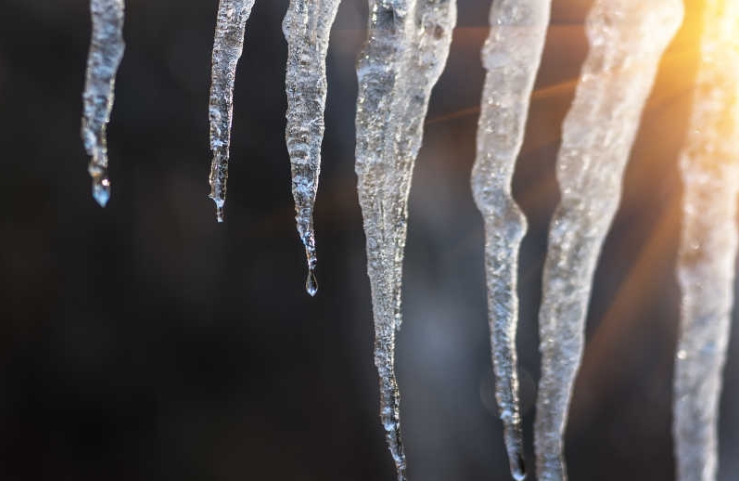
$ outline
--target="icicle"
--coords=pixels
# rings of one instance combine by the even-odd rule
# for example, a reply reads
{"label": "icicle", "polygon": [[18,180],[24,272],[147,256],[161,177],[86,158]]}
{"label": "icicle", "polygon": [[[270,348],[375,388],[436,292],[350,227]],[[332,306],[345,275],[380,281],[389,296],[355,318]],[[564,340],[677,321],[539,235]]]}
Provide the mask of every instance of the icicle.
{"label": "icicle", "polygon": [[542,371],[538,394],[535,433],[538,480],[543,481],[566,480],[566,471],[563,455],[563,437],[574,379],[581,360],[584,339],[584,326],[593,275],[599,253],[620,199],[622,176],[637,129],[644,104],[653,84],[660,58],[682,22],[683,6],[680,0],[596,0],[587,22],[586,30],[590,45],[590,51],[584,65],[574,102],[564,122],[562,141],[557,164],[557,177],[561,192],[561,201],[553,217],[549,235],[549,249],[544,270],[543,297],[539,320],[542,361]]}
{"label": "icicle", "polygon": [[296,206],[296,218],[299,235],[305,247],[308,267],[306,290],[312,297],[316,294],[318,286],[314,275],[316,264],[316,253],[313,214],[320,173],[321,149],[325,127],[324,114],[327,91],[326,62],[330,32],[341,0],[292,0],[282,26],[288,45],[288,56],[286,82],[288,104],[286,138],[292,165],[292,191]]}
{"label": "icicle", "polygon": [[367,240],[368,272],[371,284],[375,325],[375,361],[380,377],[381,417],[400,481],[405,480],[405,457],[400,436],[399,394],[395,376],[395,335],[401,323],[401,277],[407,226],[407,204],[413,166],[422,140],[423,126],[431,91],[442,71],[448,55],[453,27],[456,23],[456,0],[370,0],[369,37],[358,63],[359,93],[356,124],[357,132],[356,167],[360,205],[362,209]]}
{"label": "icicle", "polygon": [[735,33],[739,30],[739,0],[707,0],[705,11],[700,63],[690,128],[680,163],[684,189],[684,216],[677,274],[682,295],[681,330],[675,364],[674,409],[673,426],[678,480],[683,481],[712,481],[716,479],[717,465],[717,424],[722,371],[726,356],[734,289],[734,269],[737,251],[736,206],[739,183],[739,47]]}
{"label": "icicle", "polygon": [[211,192],[210,197],[216,204],[218,222],[223,222],[227,185],[229,152],[233,111],[233,93],[238,62],[242,54],[246,24],[254,4],[254,0],[220,0],[219,5],[212,60],[212,71],[209,112],[210,124],[210,139],[213,156],[210,177]]}
{"label": "icicle", "polygon": [[110,198],[110,182],[108,176],[108,164],[106,131],[114,101],[115,78],[125,49],[123,38],[124,6],[123,0],[91,0],[90,7],[92,19],[92,35],[87,64],[86,82],[83,97],[84,108],[81,133],[85,148],[91,159],[88,170],[92,180],[92,190],[94,199],[104,208]]}
{"label": "icicle", "polygon": [[518,317],[517,276],[519,248],[526,229],[526,219],[511,195],[511,184],[515,163],[522,145],[530,97],[541,59],[550,13],[550,0],[502,0],[493,2],[490,14],[491,32],[483,50],[483,62],[487,71],[478,130],[477,157],[472,176],[472,188],[477,205],[485,219],[486,242],[485,246],[489,317],[494,368],[496,376],[496,397],[502,422],[512,475],[517,481],[526,477],[524,460],[522,427],[519,407],[517,361],[515,341]]}

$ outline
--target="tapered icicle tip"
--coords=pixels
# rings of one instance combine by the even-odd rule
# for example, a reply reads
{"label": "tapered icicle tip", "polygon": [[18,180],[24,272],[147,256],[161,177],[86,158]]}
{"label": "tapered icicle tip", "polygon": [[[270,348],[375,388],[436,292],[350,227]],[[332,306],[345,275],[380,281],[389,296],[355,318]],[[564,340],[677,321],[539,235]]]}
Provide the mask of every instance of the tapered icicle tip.
{"label": "tapered icicle tip", "polygon": [[307,276],[306,283],[306,290],[309,295],[313,297],[317,294],[318,290],[318,285],[314,270],[310,269]]}
{"label": "tapered icicle tip", "polygon": [[208,196],[216,205],[216,217],[218,223],[224,223],[224,205],[225,203],[223,199],[216,198],[213,194]]}
{"label": "tapered icicle tip", "polygon": [[[318,281],[316,278],[316,266],[318,263],[318,259],[316,256],[316,241],[315,232],[313,232],[313,219],[312,214],[304,217],[308,222],[307,233],[301,236],[301,239],[305,248],[305,259],[308,264],[308,277],[305,281],[305,289],[311,297],[314,297],[318,291]],[[301,229],[301,220],[298,216],[298,228]]]}
{"label": "tapered icicle tip", "polygon": [[511,474],[513,478],[517,481],[524,481],[527,475],[526,470],[525,459],[521,453],[516,453],[516,457],[511,457]]}
{"label": "tapered icicle tip", "polygon": [[106,207],[107,204],[110,198],[111,192],[110,182],[107,173],[107,171],[98,169],[91,169],[90,175],[92,176],[92,195],[96,202],[102,207]]}

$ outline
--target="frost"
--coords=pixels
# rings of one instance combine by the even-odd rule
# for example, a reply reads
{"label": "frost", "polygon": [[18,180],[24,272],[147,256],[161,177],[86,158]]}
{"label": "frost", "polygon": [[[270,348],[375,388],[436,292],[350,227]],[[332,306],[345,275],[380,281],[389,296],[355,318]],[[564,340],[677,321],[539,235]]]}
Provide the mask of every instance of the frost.
{"label": "frost", "polygon": [[254,0],[220,0],[219,4],[212,59],[212,70],[209,112],[210,124],[210,139],[213,158],[210,175],[211,197],[216,204],[218,221],[223,222],[227,186],[230,139],[233,114],[233,93],[238,62],[242,54],[246,24],[254,4]]}
{"label": "frost", "polygon": [[122,32],[124,19],[124,0],[91,0],[90,7],[92,19],[92,33],[87,65],[86,81],[83,97],[83,114],[81,134],[87,154],[92,158],[87,169],[92,179],[92,190],[94,199],[104,208],[110,197],[110,182],[108,176],[108,161],[106,131],[114,101],[115,78],[125,49]]}
{"label": "frost", "polygon": [[445,65],[456,20],[456,0],[370,0],[369,36],[357,65],[359,88],[356,123],[357,133],[356,164],[359,196],[367,242],[368,272],[371,285],[375,327],[375,363],[380,376],[381,418],[400,481],[405,480],[405,456],[400,435],[399,393],[395,376],[395,335],[401,323],[401,294],[402,268],[407,228],[408,200],[413,165],[422,141],[423,125],[431,92]]}
{"label": "frost", "polygon": [[541,59],[550,13],[550,0],[504,0],[494,2],[490,14],[491,31],[483,51],[483,62],[487,71],[481,107],[477,143],[477,156],[472,175],[472,188],[476,204],[484,216],[486,237],[485,246],[489,317],[494,368],[496,376],[496,396],[505,437],[512,475],[517,480],[525,479],[522,426],[519,407],[517,361],[515,341],[518,317],[517,277],[519,248],[526,229],[526,219],[511,195],[511,182],[516,161],[522,145],[530,98]]}
{"label": "frost", "polygon": [[620,200],[622,176],[637,129],[644,104],[653,84],[660,58],[682,22],[683,9],[682,0],[596,0],[587,20],[586,31],[590,45],[590,51],[583,67],[574,102],[564,122],[561,147],[557,162],[557,176],[561,193],[561,201],[554,214],[549,233],[549,246],[544,271],[542,304],[539,319],[542,372],[539,386],[535,432],[538,480],[543,481],[567,480],[563,451],[563,435],[575,376],[580,365],[584,340],[584,326],[594,270],[604,240]]}
{"label": "frost", "polygon": [[736,203],[739,184],[739,49],[735,39],[739,23],[739,0],[708,0],[704,14],[700,64],[689,133],[680,161],[684,190],[684,214],[677,274],[682,295],[681,330],[675,364],[674,407],[673,427],[678,479],[682,481],[712,481],[716,479],[717,463],[717,424],[722,371],[725,360],[733,301],[734,271],[737,250]]}
{"label": "frost", "polygon": [[305,247],[308,267],[306,290],[312,296],[316,294],[318,286],[315,279],[316,253],[313,214],[320,173],[321,147],[325,128],[324,113],[327,93],[326,62],[330,33],[341,0],[292,0],[283,23],[283,29],[288,45],[286,88],[288,104],[286,138],[292,166],[292,191],[296,206],[296,218],[299,235]]}

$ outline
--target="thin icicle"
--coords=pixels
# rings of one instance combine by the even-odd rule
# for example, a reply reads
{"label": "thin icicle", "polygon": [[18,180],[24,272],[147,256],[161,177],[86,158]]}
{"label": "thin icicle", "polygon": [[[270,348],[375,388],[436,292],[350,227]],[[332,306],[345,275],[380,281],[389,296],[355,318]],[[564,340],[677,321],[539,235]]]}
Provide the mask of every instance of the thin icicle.
{"label": "thin icicle", "polygon": [[590,45],[590,51],[583,67],[574,102],[564,122],[561,148],[557,163],[557,176],[561,193],[561,201],[555,212],[549,232],[549,249],[544,270],[543,297],[539,319],[542,360],[542,371],[538,394],[535,433],[538,480],[543,481],[559,481],[567,479],[563,453],[563,436],[575,376],[580,365],[584,340],[584,327],[594,270],[604,240],[620,200],[622,176],[635,136],[645,102],[652,87],[661,56],[681,24],[683,9],[682,0],[596,0],[587,22],[586,30]]}
{"label": "thin icicle", "polygon": [[400,481],[405,479],[405,457],[400,433],[399,395],[395,374],[395,335],[401,323],[401,297],[402,267],[407,228],[407,205],[413,166],[422,141],[423,125],[431,92],[445,65],[456,19],[456,0],[370,0],[369,37],[358,63],[359,93],[356,124],[357,131],[356,167],[360,205],[362,209],[367,240],[368,272],[371,284],[375,327],[375,362],[380,376],[381,417]]}
{"label": "thin icicle", "polygon": [[684,215],[677,273],[682,296],[681,329],[675,365],[674,406],[673,427],[677,473],[679,481],[715,481],[717,469],[717,424],[722,371],[726,356],[734,289],[734,270],[737,250],[736,205],[739,188],[739,49],[735,33],[739,30],[739,0],[707,0],[701,46],[702,57],[699,68],[690,128],[680,164],[684,188]]}
{"label": "thin icicle", "polygon": [[218,222],[223,222],[227,185],[229,153],[233,112],[233,95],[237,65],[242,53],[245,33],[245,27],[255,0],[220,0],[219,4],[212,59],[212,71],[209,112],[210,126],[210,140],[213,157],[210,176],[211,193],[210,197],[216,204]]}
{"label": "thin icicle", "polygon": [[90,7],[92,19],[92,33],[87,65],[86,82],[83,97],[84,108],[81,134],[87,154],[92,157],[87,170],[92,178],[92,190],[94,199],[104,208],[110,197],[110,182],[108,176],[108,164],[106,131],[114,101],[115,78],[125,49],[123,38],[124,8],[124,0],[91,0]]}
{"label": "thin icicle", "polygon": [[325,127],[324,114],[327,91],[326,64],[330,33],[341,0],[291,0],[288,11],[283,22],[283,29],[288,45],[286,88],[288,104],[286,138],[292,166],[292,190],[296,208],[296,218],[298,231],[306,251],[308,270],[306,289],[311,296],[315,295],[318,287],[314,275],[317,260],[316,253],[313,214],[320,173],[321,149]]}
{"label": "thin icicle", "polygon": [[526,477],[521,419],[519,406],[517,360],[515,343],[518,315],[517,276],[519,248],[526,229],[526,219],[511,195],[511,182],[516,161],[522,145],[530,98],[541,59],[550,13],[550,0],[502,0],[493,2],[490,14],[491,31],[483,50],[483,62],[487,72],[483,94],[477,141],[477,157],[472,175],[472,188],[476,203],[485,220],[486,241],[485,246],[489,317],[494,368],[496,376],[496,397],[503,426],[512,477],[519,481]]}

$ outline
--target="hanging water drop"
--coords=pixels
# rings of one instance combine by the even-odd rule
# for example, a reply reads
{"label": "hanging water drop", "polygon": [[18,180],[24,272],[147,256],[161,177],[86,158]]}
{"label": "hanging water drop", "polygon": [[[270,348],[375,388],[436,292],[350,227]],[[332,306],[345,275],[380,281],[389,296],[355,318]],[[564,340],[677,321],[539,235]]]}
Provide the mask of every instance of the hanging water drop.
{"label": "hanging water drop", "polygon": [[124,4],[123,0],[91,0],[90,9],[92,20],[92,32],[87,64],[86,80],[83,96],[83,113],[81,133],[86,151],[91,158],[88,171],[92,179],[92,189],[93,197],[101,207],[105,207],[110,197],[110,182],[108,176],[108,157],[106,132],[114,102],[115,79],[125,48],[123,38]]}
{"label": "hanging water drop", "polygon": [[318,285],[316,277],[314,271],[310,269],[306,281],[306,290],[309,295],[313,297],[317,294],[318,290]]}
{"label": "hanging water drop", "polygon": [[233,97],[237,66],[243,50],[246,25],[255,0],[220,0],[219,5],[212,57],[212,71],[209,109],[210,129],[210,141],[213,157],[209,181],[211,188],[210,197],[216,205],[218,222],[224,222],[224,208],[226,199],[231,132],[233,113]]}
{"label": "hanging water drop", "polygon": [[596,0],[587,19],[586,31],[590,47],[572,105],[564,121],[561,146],[557,161],[557,179],[560,187],[561,201],[554,214],[549,231],[549,245],[544,269],[543,296],[539,317],[540,343],[542,370],[537,401],[535,429],[538,481],[562,481],[567,479],[563,450],[563,438],[574,380],[582,358],[585,321],[594,271],[604,239],[620,201],[622,177],[636,133],[644,105],[654,82],[660,58],[681,24],[683,12],[682,0]]}

